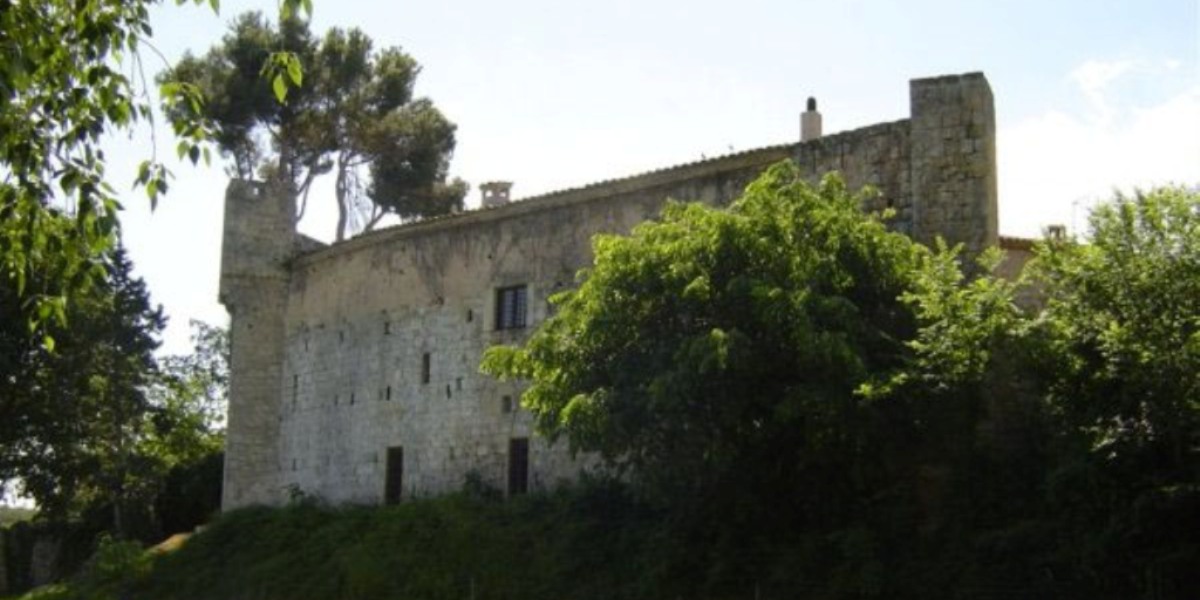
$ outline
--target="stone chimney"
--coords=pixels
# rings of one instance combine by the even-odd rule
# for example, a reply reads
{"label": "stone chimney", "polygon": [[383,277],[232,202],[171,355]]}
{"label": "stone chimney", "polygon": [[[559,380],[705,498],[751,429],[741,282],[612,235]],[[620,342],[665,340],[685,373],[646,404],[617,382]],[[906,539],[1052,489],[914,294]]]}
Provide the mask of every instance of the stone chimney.
{"label": "stone chimney", "polygon": [[510,193],[513,183],[504,181],[493,181],[480,184],[482,207],[489,208],[507,205],[510,201]]}
{"label": "stone chimney", "polygon": [[801,141],[804,142],[819,138],[822,134],[822,117],[817,108],[816,98],[808,97],[806,110],[801,116]]}

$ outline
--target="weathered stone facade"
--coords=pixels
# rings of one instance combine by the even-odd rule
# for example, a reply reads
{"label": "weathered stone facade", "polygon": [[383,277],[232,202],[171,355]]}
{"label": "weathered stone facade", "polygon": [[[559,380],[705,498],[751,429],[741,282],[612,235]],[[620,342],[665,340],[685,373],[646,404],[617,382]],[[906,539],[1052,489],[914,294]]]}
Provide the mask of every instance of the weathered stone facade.
{"label": "weathered stone facade", "polygon": [[[894,208],[895,227],[927,242],[938,234],[973,251],[998,243],[994,125],[991,91],[982,73],[912,81],[911,118],[801,142],[763,148],[372,233],[323,248],[293,232],[294,209],[288,193],[249,182],[232,182],[227,194],[220,298],[231,312],[232,371],[224,507],[283,502],[291,489],[334,501],[372,503],[458,489],[470,473],[504,491],[545,486],[576,475],[580,467],[561,445],[552,447],[532,435],[530,417],[516,406],[520,385],[495,381],[478,373],[479,357],[489,345],[516,342],[547,315],[549,295],[574,283],[575,271],[591,263],[590,237],[599,232],[623,232],[656,215],[666,198],[727,204],[767,165],[791,158],[815,179],[828,171],[839,170],[853,189],[870,183],[882,193],[869,209]],[[520,323],[510,321],[519,308]]]}

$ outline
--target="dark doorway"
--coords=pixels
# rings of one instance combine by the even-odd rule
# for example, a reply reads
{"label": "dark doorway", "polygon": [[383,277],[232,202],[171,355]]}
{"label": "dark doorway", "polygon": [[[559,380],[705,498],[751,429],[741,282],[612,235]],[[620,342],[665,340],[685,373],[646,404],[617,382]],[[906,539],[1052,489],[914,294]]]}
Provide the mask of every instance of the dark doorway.
{"label": "dark doorway", "polygon": [[528,487],[528,438],[512,438],[510,441],[508,459],[508,489],[509,495],[525,494]]}
{"label": "dark doorway", "polygon": [[402,495],[403,483],[404,458],[403,447],[392,447],[387,449],[384,504],[390,505],[399,503]]}

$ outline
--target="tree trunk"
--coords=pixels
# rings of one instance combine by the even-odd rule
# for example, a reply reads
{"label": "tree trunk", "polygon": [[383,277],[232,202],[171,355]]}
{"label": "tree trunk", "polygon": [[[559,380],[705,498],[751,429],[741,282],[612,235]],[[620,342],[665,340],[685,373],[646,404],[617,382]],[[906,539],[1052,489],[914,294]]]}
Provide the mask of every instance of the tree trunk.
{"label": "tree trunk", "polygon": [[336,199],[338,210],[338,216],[336,236],[336,241],[342,241],[345,239],[349,212],[348,202],[347,177],[348,167],[346,163],[346,158],[343,152],[338,158],[335,191]]}

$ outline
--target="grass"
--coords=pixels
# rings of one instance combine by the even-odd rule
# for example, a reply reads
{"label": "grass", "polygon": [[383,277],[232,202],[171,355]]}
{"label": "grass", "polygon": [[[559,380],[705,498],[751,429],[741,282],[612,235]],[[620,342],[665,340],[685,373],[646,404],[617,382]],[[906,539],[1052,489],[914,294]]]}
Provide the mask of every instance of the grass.
{"label": "grass", "polygon": [[230,512],[171,553],[131,551],[127,544],[107,543],[80,576],[64,587],[41,590],[21,600],[148,598],[189,600],[360,599],[418,598],[430,600],[447,599],[575,598],[579,600],[659,597],[642,573],[640,557],[652,550],[650,530],[654,520],[618,490],[597,488],[584,493],[568,491],[501,501],[464,493],[387,507],[329,507],[307,502],[280,509],[256,508]]}

